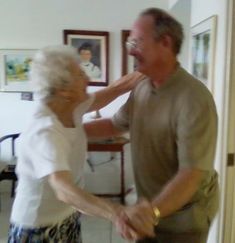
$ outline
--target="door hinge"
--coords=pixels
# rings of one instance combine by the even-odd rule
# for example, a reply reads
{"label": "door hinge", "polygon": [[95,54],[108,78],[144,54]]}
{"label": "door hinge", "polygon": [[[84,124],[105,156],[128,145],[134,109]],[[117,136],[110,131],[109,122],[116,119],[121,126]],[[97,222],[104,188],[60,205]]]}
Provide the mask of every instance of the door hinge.
{"label": "door hinge", "polygon": [[230,167],[234,166],[234,153],[228,153],[227,158],[227,166]]}

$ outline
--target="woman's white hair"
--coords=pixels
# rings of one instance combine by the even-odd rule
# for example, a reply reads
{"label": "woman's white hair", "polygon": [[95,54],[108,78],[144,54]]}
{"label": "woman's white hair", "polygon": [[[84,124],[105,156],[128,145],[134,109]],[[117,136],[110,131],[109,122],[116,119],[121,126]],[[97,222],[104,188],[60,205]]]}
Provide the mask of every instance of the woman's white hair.
{"label": "woman's white hair", "polygon": [[40,50],[36,53],[32,62],[30,74],[30,79],[34,87],[34,91],[38,94],[41,99],[46,99],[53,95],[54,89],[59,89],[72,82],[73,78],[72,68],[71,67],[72,63],[77,62],[78,64],[77,52],[76,54],[76,49],[70,46],[60,45],[62,46],[49,46],[44,48]]}

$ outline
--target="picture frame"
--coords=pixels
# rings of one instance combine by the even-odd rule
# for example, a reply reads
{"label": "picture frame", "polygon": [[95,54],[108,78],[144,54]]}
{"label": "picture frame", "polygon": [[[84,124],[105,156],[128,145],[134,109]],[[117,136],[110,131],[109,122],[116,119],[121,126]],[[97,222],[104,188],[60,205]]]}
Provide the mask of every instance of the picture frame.
{"label": "picture frame", "polygon": [[76,48],[78,52],[78,57],[80,61],[80,64],[90,79],[90,81],[88,85],[93,86],[107,86],[109,81],[109,32],[105,31],[98,31],[78,30],[74,30],[64,29],[63,32],[64,44],[70,45]]}
{"label": "picture frame", "polygon": [[214,83],[213,81],[214,77],[214,69],[213,71],[214,64],[216,45],[216,33],[217,17],[218,16],[214,15],[210,17],[191,27],[191,38],[190,43],[191,41],[190,56],[190,70],[192,74],[206,85],[209,90],[213,93]]}
{"label": "picture frame", "polygon": [[3,92],[33,92],[33,88],[31,83],[29,79],[30,64],[36,51],[36,49],[0,49],[0,91]]}
{"label": "picture frame", "polygon": [[126,47],[126,43],[130,34],[130,30],[122,30],[121,33],[121,37],[122,55],[122,75],[125,75],[134,71],[135,69],[135,60],[133,56],[128,55],[128,51]]}

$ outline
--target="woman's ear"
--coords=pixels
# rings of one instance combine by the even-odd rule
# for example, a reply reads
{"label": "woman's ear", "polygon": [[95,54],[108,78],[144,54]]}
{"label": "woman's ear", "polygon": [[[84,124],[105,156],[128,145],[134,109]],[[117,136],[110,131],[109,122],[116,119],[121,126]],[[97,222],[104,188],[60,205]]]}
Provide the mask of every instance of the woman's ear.
{"label": "woman's ear", "polygon": [[56,94],[60,96],[61,97],[62,97],[67,100],[70,100],[72,96],[73,91],[71,89],[63,88],[62,89],[58,89],[56,92]]}

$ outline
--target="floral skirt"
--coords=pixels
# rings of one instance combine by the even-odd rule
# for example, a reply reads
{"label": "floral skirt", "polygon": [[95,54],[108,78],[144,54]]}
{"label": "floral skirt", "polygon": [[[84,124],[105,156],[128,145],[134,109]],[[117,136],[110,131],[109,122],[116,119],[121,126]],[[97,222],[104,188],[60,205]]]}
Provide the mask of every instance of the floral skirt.
{"label": "floral skirt", "polygon": [[50,226],[35,228],[29,228],[23,227],[13,224],[10,225],[8,240],[8,243],[82,243],[81,236],[80,213],[76,212],[61,222]]}

